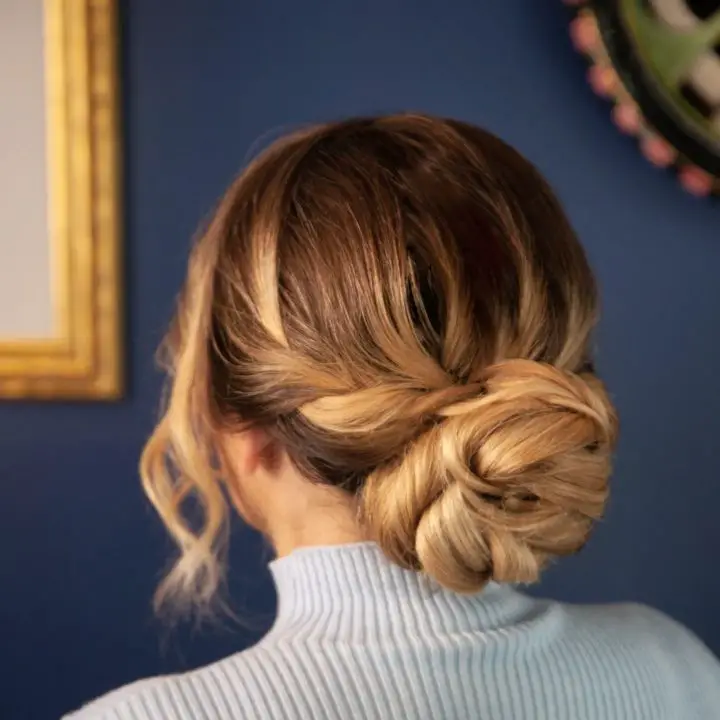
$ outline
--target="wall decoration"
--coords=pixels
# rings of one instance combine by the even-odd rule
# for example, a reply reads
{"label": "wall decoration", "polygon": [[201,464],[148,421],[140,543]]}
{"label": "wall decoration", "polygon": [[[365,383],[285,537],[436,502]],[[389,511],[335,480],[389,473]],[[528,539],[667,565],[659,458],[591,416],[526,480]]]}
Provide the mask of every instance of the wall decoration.
{"label": "wall decoration", "polygon": [[593,91],[613,102],[612,118],[620,130],[638,138],[641,150],[647,159],[656,166],[676,168],[681,185],[691,193],[702,196],[720,193],[720,0],[565,0],[574,8],[575,16],[571,24],[571,36],[576,49],[585,55],[590,63],[588,78]]}
{"label": "wall decoration", "polygon": [[122,383],[120,291],[119,160],[116,0],[2,0],[0,7],[0,117],[0,301],[0,398],[69,399],[112,399],[120,396]]}

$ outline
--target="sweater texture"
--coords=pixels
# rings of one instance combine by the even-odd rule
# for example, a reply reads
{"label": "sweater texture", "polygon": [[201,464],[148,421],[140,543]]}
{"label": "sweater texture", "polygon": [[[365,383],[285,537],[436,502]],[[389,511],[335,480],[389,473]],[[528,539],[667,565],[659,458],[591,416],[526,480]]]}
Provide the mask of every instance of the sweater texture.
{"label": "sweater texture", "polygon": [[188,674],[144,680],[113,692],[69,716],[66,720],[473,720],[710,720],[720,717],[720,663],[692,633],[660,613],[639,605],[575,606],[531,598],[511,587],[491,584],[481,594],[465,596],[446,591],[419,574],[389,564],[375,544],[301,549],[270,565],[278,589],[278,618],[268,635],[255,647]]}

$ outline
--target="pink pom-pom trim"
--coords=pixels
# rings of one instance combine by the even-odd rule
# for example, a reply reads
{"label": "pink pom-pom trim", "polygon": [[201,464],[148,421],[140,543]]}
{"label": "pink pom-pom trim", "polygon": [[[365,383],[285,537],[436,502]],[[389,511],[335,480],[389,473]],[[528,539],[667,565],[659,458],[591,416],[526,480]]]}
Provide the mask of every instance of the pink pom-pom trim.
{"label": "pink pom-pom trim", "polygon": [[570,36],[574,46],[579,52],[588,53],[598,47],[600,40],[599,32],[596,21],[592,16],[582,15],[574,19],[570,25]]}
{"label": "pink pom-pom trim", "polygon": [[592,65],[588,71],[588,81],[595,93],[602,97],[609,98],[613,96],[617,87],[617,76],[615,72],[611,67],[598,65]]}
{"label": "pink pom-pom trim", "polygon": [[685,189],[692,194],[699,197],[706,197],[711,194],[713,187],[713,177],[699,168],[690,166],[679,169],[679,178],[680,182]]}
{"label": "pink pom-pom trim", "polygon": [[642,126],[642,120],[637,106],[633,104],[625,102],[621,102],[614,106],[612,112],[612,118],[617,127],[624,133],[630,135],[635,135],[639,133]]}
{"label": "pink pom-pom trim", "polygon": [[677,159],[678,155],[677,151],[664,140],[658,136],[650,135],[640,141],[641,150],[647,160],[657,167],[664,168],[671,166]]}

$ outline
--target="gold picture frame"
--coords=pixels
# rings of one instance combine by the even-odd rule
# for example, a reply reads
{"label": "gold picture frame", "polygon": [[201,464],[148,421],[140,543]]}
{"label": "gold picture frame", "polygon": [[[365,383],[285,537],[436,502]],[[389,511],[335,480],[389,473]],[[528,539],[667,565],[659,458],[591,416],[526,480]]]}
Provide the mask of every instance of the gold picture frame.
{"label": "gold picture frame", "polygon": [[53,336],[34,339],[0,338],[0,398],[108,400],[122,396],[121,271],[119,184],[120,145],[119,120],[117,7],[115,0],[43,0],[45,93],[47,150],[48,224],[52,281],[52,306],[55,328]]}

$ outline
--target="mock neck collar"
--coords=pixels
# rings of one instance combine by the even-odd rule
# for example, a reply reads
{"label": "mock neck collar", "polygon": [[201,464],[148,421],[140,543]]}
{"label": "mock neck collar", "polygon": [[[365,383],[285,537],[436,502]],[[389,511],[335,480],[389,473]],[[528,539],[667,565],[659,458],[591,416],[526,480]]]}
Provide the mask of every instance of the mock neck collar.
{"label": "mock neck collar", "polygon": [[480,593],[470,596],[457,594],[442,588],[420,573],[402,569],[387,560],[375,543],[359,543],[350,545],[303,548],[273,562],[270,567],[278,590],[278,614],[273,633],[301,630],[309,635],[332,635],[337,638],[358,639],[377,635],[472,632],[491,632],[526,621],[537,609],[537,602],[517,592],[510,586],[491,583]]}

